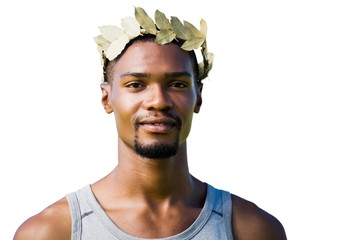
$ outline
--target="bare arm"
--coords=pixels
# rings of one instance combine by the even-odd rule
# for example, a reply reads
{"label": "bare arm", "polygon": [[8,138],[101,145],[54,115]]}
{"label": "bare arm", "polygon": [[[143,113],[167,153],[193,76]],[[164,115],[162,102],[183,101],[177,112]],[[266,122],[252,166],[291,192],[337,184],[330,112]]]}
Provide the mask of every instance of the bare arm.
{"label": "bare arm", "polygon": [[23,223],[18,229],[15,234],[14,240],[42,240],[46,239],[57,240],[62,240],[71,239],[71,219],[69,207],[66,198],[64,198],[48,207],[38,214],[30,218]]}
{"label": "bare arm", "polygon": [[287,239],[285,231],[280,221],[270,214],[256,206],[256,205],[248,201],[234,195],[232,196],[233,206],[233,214],[232,218],[233,230],[234,239],[249,240],[285,240]]}

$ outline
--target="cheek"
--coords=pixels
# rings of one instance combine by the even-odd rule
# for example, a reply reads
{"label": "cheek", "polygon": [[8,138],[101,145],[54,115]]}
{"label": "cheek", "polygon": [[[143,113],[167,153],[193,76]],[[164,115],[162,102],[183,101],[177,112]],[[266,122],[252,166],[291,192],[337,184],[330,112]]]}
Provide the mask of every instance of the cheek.
{"label": "cheek", "polygon": [[114,94],[112,97],[111,102],[116,122],[118,133],[123,135],[132,131],[134,127],[133,122],[134,124],[134,117],[136,113],[136,103],[133,99],[129,99],[125,97],[119,93],[120,94]]}
{"label": "cheek", "polygon": [[185,141],[187,138],[189,136],[192,124],[192,118],[193,114],[191,113],[190,112],[184,120],[183,118],[182,132],[181,130],[180,137],[180,143],[186,142]]}
{"label": "cheek", "polygon": [[182,130],[180,138],[181,138],[181,142],[185,141],[185,140],[189,134],[191,129],[193,114],[194,114],[194,110],[196,103],[196,94],[194,93],[179,101],[179,103],[181,107],[180,109],[182,117],[182,121],[183,127],[182,125]]}
{"label": "cheek", "polygon": [[195,91],[190,92],[185,98],[181,99],[181,105],[183,109],[182,111],[187,115],[191,115],[191,119],[194,112],[196,104],[197,99],[196,95],[197,96]]}

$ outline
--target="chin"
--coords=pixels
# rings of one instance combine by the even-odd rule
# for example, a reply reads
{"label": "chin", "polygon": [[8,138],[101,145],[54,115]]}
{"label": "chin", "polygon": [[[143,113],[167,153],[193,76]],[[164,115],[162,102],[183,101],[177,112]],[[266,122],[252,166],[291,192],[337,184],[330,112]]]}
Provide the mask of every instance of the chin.
{"label": "chin", "polygon": [[174,141],[173,143],[169,143],[168,141],[164,142],[158,141],[150,143],[145,143],[141,142],[137,139],[135,139],[134,142],[134,150],[141,156],[145,158],[152,159],[164,159],[172,157],[176,155],[178,151],[179,145],[179,141]]}

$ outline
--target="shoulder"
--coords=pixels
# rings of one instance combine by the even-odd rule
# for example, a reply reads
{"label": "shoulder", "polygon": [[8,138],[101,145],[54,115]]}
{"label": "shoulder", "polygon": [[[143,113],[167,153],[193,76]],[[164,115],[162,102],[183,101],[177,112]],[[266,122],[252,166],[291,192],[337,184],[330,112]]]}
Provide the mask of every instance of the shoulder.
{"label": "shoulder", "polygon": [[14,236],[14,240],[34,240],[47,239],[60,240],[71,239],[71,217],[69,207],[65,197],[58,201],[48,207],[38,214],[33,216],[27,220],[19,227]]}
{"label": "shoulder", "polygon": [[287,240],[284,228],[280,221],[272,215],[257,206],[253,203],[235,195],[232,195],[232,200],[233,204],[232,211],[232,220],[234,239],[238,239],[265,240]]}

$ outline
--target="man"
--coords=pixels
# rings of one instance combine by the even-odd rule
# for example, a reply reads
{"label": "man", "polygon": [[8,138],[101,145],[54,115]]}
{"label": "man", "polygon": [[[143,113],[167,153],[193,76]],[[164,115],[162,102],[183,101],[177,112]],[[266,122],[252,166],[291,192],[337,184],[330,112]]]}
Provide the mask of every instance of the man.
{"label": "man", "polygon": [[[277,219],[254,204],[228,192],[216,189],[191,175],[188,168],[186,140],[190,131],[193,113],[198,113],[202,102],[201,95],[202,85],[201,80],[206,77],[212,66],[212,55],[207,52],[206,39],[206,23],[202,19],[200,32],[187,22],[183,24],[174,17],[169,20],[158,10],[155,15],[156,25],[142,8],[135,8],[135,19],[127,18],[122,21],[123,29],[112,26],[100,27],[102,34],[96,38],[103,61],[104,80],[101,85],[102,95],[102,103],[106,112],[114,114],[118,133],[118,164],[113,171],[100,180],[77,191],[60,200],[26,221],[18,230],[13,239],[19,240],[68,239],[205,239],[286,240],[285,230]],[[201,47],[203,62],[198,65],[194,50]]]}

